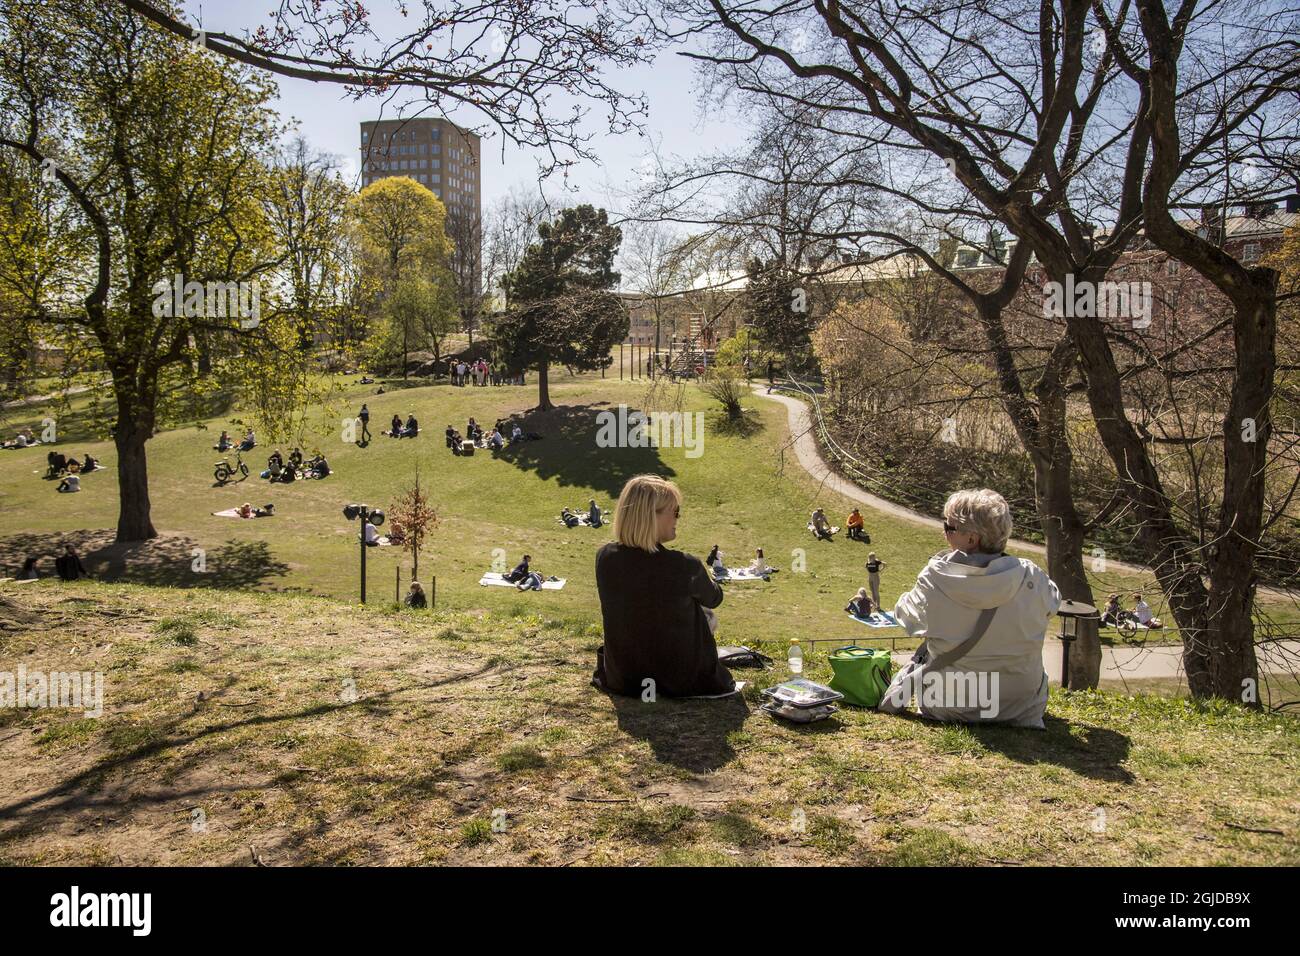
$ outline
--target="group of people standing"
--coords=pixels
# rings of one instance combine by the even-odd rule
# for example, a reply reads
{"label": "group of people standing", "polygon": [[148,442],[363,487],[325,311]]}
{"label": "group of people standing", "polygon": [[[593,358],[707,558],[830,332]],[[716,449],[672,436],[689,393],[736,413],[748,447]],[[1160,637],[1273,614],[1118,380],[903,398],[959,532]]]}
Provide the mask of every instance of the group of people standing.
{"label": "group of people standing", "polygon": [[522,373],[508,372],[500,363],[489,363],[483,359],[467,363],[462,359],[449,359],[448,364],[448,372],[452,385],[457,386],[473,385],[483,387],[489,385],[524,384]]}

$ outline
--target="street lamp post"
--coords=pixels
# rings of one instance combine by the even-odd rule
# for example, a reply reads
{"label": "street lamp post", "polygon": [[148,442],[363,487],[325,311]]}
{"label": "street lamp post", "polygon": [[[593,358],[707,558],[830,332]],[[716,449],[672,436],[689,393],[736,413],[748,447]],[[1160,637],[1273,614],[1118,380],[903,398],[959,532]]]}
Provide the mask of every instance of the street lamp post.
{"label": "street lamp post", "polygon": [[1065,600],[1060,603],[1057,613],[1061,620],[1062,663],[1061,686],[1063,690],[1069,689],[1069,658],[1070,646],[1078,635],[1078,623],[1080,619],[1097,617],[1097,607],[1081,602]]}
{"label": "street lamp post", "polygon": [[385,519],[384,511],[377,509],[369,509],[368,505],[351,503],[343,507],[343,514],[350,521],[359,519],[361,523],[360,544],[360,595],[361,603],[366,604],[366,575],[367,547],[365,530],[368,523],[377,527],[383,523]]}

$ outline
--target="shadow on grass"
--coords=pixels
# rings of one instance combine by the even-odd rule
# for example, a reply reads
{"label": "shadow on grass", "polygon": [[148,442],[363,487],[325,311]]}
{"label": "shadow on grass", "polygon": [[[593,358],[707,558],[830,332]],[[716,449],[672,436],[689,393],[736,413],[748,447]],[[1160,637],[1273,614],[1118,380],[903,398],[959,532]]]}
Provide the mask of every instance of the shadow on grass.
{"label": "shadow on grass", "polygon": [[[663,461],[656,447],[598,447],[596,440],[599,427],[597,416],[601,411],[619,412],[617,408],[604,401],[582,405],[559,407],[545,412],[531,411],[521,421],[521,430],[545,436],[540,440],[516,442],[503,448],[496,456],[523,470],[535,472],[540,479],[553,479],[562,486],[591,487],[616,500],[628,478],[649,472],[665,478],[675,477],[675,471]],[[557,501],[556,512],[567,502]]]}
{"label": "shadow on grass", "polygon": [[728,418],[726,414],[721,412],[710,412],[706,420],[709,430],[729,437],[747,438],[763,430],[765,426],[757,411],[749,408],[744,408],[740,417],[735,419]]}
{"label": "shadow on grass", "polygon": [[749,713],[749,708],[741,695],[715,700],[678,700],[661,698],[650,704],[638,698],[607,695],[615,711],[620,730],[650,744],[656,760],[697,773],[715,772],[737,756],[728,739],[731,734],[741,728]]}
{"label": "shadow on grass", "polygon": [[1023,764],[1053,764],[1088,778],[1108,782],[1131,784],[1135,778],[1123,765],[1131,750],[1131,741],[1126,735],[1103,727],[1078,724],[1047,714],[1045,718],[1046,731],[1040,732],[991,724],[969,725],[971,732],[984,747]]}
{"label": "shadow on grass", "polygon": [[91,577],[110,582],[123,581],[169,587],[238,589],[255,587],[270,578],[283,576],[290,570],[288,565],[276,559],[265,542],[229,540],[221,547],[204,552],[202,561],[203,571],[196,570],[198,543],[184,535],[165,534],[145,542],[115,543],[112,531],[99,530],[44,534],[20,534],[0,540],[0,568],[18,569],[29,554],[39,556],[38,572],[45,576],[54,574],[54,559],[63,552],[65,544],[73,544]]}

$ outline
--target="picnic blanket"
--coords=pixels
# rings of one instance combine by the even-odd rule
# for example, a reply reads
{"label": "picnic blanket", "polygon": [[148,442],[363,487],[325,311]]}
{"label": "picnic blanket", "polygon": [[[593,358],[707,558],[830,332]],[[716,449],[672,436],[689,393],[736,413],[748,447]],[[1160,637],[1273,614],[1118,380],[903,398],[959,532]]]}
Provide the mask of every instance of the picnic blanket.
{"label": "picnic blanket", "polygon": [[726,568],[726,574],[721,576],[714,572],[714,577],[716,581],[764,581],[764,576],[754,572],[748,567],[740,568]]}
{"label": "picnic blanket", "polygon": [[900,625],[890,612],[877,611],[872,613],[869,617],[865,618],[850,614],[849,615],[852,619],[869,627],[878,628],[900,627]]}
{"label": "picnic blanket", "polygon": [[[487,572],[480,579],[478,583],[483,586],[497,586],[516,587],[516,583],[505,580],[505,575],[497,572]],[[561,590],[564,586],[567,579],[559,579],[554,581],[548,580],[543,581],[542,589],[549,590]]]}
{"label": "picnic blanket", "polygon": [[[226,510],[211,513],[215,516],[219,516],[235,518],[239,518],[243,517],[237,508],[224,509]],[[254,513],[251,518],[268,517],[273,515],[261,514]]]}
{"label": "picnic blanket", "polygon": [[[832,526],[830,529],[830,534],[834,535],[840,531],[840,528],[837,526]],[[817,533],[814,528],[814,526],[810,521],[807,525],[807,530],[815,534]]]}
{"label": "picnic blanket", "polygon": [[[575,527],[593,527],[590,521],[588,514],[584,512],[577,515],[578,519],[578,523]],[[606,527],[611,523],[608,519],[603,519],[600,527]],[[563,525],[565,520],[561,517],[557,516],[556,520]]]}

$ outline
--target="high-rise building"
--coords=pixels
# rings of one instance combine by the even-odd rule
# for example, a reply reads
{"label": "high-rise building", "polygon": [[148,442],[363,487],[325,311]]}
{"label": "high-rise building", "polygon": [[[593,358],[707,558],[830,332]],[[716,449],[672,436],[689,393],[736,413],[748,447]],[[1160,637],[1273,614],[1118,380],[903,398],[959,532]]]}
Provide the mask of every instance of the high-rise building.
{"label": "high-rise building", "polygon": [[442,118],[414,118],[362,122],[360,131],[361,180],[363,187],[387,176],[407,176],[431,189],[444,203],[452,215],[479,211],[481,207],[480,158],[480,137]]}
{"label": "high-rise building", "polygon": [[472,298],[481,290],[482,237],[481,222],[480,136],[441,118],[413,118],[363,122],[360,129],[361,181],[363,188],[387,176],[406,176],[427,187],[442,200],[447,209],[447,234],[452,239],[455,251],[451,265],[460,289]]}

